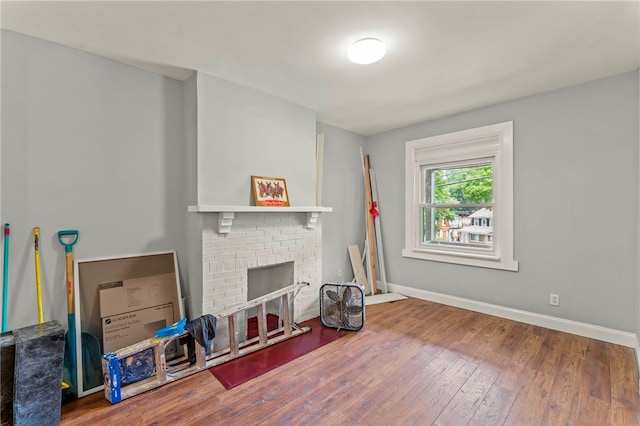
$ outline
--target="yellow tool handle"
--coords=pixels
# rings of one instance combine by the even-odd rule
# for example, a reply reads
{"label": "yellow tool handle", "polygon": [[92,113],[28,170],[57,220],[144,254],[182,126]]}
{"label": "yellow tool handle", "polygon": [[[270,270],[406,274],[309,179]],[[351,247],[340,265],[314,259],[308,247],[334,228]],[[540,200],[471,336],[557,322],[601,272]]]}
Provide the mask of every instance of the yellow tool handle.
{"label": "yellow tool handle", "polygon": [[38,318],[39,323],[44,323],[43,310],[42,299],[41,276],[40,264],[39,245],[39,227],[35,227],[33,231],[34,233],[34,246],[35,266],[36,284],[37,296]]}
{"label": "yellow tool handle", "polygon": [[66,259],[66,266],[67,288],[67,296],[68,310],[68,314],[74,314],[74,309],[73,278],[73,267],[72,253],[67,251],[65,255]]}

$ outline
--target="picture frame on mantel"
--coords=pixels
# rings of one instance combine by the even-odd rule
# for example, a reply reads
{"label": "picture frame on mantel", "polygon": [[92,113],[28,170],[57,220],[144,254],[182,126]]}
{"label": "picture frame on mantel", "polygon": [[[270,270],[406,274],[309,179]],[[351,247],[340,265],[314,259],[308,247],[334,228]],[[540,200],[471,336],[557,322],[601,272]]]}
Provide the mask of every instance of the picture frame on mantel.
{"label": "picture frame on mantel", "polygon": [[285,178],[258,176],[251,176],[251,182],[255,206],[284,207],[289,207],[290,205],[286,182]]}

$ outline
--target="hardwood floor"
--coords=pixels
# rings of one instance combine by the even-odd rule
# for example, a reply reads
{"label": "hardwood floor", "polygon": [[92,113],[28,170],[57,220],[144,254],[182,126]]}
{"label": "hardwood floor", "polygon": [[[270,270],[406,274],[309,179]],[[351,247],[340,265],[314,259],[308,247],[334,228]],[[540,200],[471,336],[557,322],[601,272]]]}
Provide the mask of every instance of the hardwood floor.
{"label": "hardwood floor", "polygon": [[640,399],[634,351],[629,348],[412,298],[401,301],[368,306],[366,325],[361,331],[350,334],[249,382],[227,391],[208,370],[112,405],[99,393],[65,405],[62,410],[62,425],[219,425],[299,425],[354,425],[636,425],[640,424]]}

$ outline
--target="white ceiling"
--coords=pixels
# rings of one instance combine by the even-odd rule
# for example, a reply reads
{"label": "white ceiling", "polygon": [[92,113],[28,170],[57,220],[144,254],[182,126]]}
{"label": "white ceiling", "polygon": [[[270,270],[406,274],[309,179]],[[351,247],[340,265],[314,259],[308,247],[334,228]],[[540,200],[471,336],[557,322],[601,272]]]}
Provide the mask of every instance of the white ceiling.
{"label": "white ceiling", "polygon": [[[371,134],[496,103],[637,69],[640,62],[640,1],[571,2],[559,1],[533,2],[452,2],[348,1],[221,2],[163,1],[40,1],[1,1],[1,27],[55,42],[183,80],[195,70],[224,78],[292,101],[315,110],[319,121],[364,135]],[[377,37],[387,42],[387,56],[373,65],[354,65],[346,59],[346,50],[353,41],[365,37]]]}

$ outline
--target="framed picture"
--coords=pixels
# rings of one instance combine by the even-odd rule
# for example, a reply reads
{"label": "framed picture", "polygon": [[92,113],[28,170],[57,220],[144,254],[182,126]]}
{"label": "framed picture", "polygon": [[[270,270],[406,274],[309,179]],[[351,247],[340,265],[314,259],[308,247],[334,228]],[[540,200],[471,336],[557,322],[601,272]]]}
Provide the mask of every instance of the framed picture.
{"label": "framed picture", "polygon": [[258,206],[270,206],[285,207],[290,206],[286,183],[285,179],[280,178],[257,176],[252,176],[251,179],[255,205]]}
{"label": "framed picture", "polygon": [[[179,320],[184,317],[184,308],[181,294],[176,251],[163,251],[154,253],[87,259],[75,261],[75,305],[78,395],[82,397],[103,389],[102,354],[128,346],[155,335],[155,331]],[[175,346],[164,353],[168,360],[184,357],[183,348]]]}

